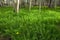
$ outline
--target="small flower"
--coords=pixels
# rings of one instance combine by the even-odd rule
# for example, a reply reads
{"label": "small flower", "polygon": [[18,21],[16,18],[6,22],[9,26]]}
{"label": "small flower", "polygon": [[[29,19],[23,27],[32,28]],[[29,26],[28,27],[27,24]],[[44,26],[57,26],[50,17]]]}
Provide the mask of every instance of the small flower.
{"label": "small flower", "polygon": [[16,32],[17,36],[19,33],[20,32]]}

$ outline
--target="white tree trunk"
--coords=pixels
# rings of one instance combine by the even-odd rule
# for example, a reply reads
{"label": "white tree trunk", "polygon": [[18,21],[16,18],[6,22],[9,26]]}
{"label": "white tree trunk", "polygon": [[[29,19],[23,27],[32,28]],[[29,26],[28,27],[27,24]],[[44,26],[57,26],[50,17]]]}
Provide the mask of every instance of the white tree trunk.
{"label": "white tree trunk", "polygon": [[8,0],[4,0],[5,5],[7,1]]}
{"label": "white tree trunk", "polygon": [[19,11],[19,0],[17,0],[17,14]]}
{"label": "white tree trunk", "polygon": [[31,6],[32,3],[32,0],[29,0],[29,12],[31,9],[32,4]]}
{"label": "white tree trunk", "polygon": [[20,5],[19,0],[15,0],[12,2],[14,2],[13,6],[16,13],[17,12],[18,14],[19,10],[19,3]]}

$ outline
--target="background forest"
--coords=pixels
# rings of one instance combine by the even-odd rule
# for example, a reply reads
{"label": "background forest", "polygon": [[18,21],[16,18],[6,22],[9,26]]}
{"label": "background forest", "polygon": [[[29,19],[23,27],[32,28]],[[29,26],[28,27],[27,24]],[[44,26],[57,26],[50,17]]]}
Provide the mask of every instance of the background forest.
{"label": "background forest", "polygon": [[0,0],[0,40],[60,40],[60,0]]}

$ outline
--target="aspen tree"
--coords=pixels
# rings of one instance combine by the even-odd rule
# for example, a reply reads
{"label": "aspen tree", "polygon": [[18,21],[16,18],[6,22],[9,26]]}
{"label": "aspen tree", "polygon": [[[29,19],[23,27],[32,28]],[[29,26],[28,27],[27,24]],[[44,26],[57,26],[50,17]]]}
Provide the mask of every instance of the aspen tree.
{"label": "aspen tree", "polygon": [[32,0],[29,0],[29,12],[31,10],[32,2]]}

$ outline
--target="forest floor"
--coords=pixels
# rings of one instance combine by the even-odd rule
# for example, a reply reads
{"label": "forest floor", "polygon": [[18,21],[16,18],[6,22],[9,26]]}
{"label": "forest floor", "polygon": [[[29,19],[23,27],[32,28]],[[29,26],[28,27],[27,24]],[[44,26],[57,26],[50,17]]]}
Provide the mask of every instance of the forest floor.
{"label": "forest floor", "polygon": [[[0,7],[0,29],[2,29],[2,30],[0,30],[3,34],[10,34],[11,33],[12,36],[14,36],[15,34],[16,40],[17,40],[16,34],[22,34],[22,35],[25,35],[26,38],[26,40],[28,40],[28,38],[30,38],[30,40],[34,40],[36,38],[38,39],[37,37],[40,35],[37,36],[35,34],[43,33],[40,36],[42,36],[43,35],[43,37],[39,39],[43,39],[44,38],[45,40],[51,39],[51,40],[55,40],[55,38],[58,38],[58,40],[60,40],[59,36],[60,37],[60,8],[53,9],[53,8],[50,9],[50,8],[43,8],[40,10],[41,12],[39,12],[38,8],[32,8],[31,11],[28,11],[28,9],[22,8],[20,9],[20,12],[18,14],[14,12],[12,8],[9,7]],[[24,40],[24,36],[22,36],[20,35],[21,38],[20,38],[21,40]],[[49,38],[46,38],[46,36],[49,37]],[[32,37],[30,37],[30,34]],[[52,38],[50,38],[52,36]],[[18,40],[19,40],[19,37]],[[40,29],[42,29],[40,30]],[[6,31],[5,30],[6,30]],[[5,31],[5,32],[4,32]],[[47,35],[46,35],[47,34]],[[33,35],[33,36],[32,35]]]}

